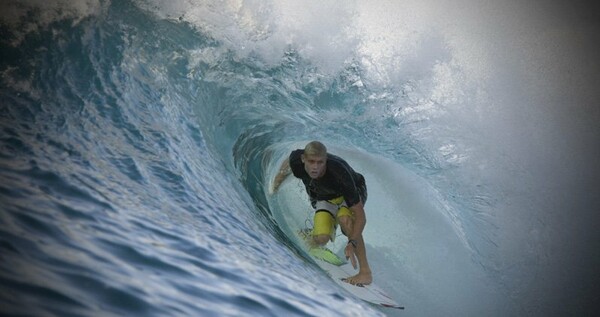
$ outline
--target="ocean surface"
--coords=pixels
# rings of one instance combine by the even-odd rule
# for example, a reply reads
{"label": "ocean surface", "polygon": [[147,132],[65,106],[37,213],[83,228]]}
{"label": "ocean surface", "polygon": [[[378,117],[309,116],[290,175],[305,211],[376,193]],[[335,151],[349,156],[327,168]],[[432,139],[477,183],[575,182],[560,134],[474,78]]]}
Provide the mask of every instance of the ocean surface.
{"label": "ocean surface", "polygon": [[[600,280],[600,183],[599,12],[583,2],[505,1],[393,1],[123,0],[37,1],[1,1],[0,16],[0,316],[591,316],[597,309]],[[308,258],[294,231],[309,224],[312,212],[300,181],[289,177],[276,194],[271,191],[272,178],[286,155],[312,140],[319,140],[366,176],[369,193],[365,239],[375,282],[407,309],[402,311],[368,305],[340,288]],[[330,247],[338,253],[346,240],[340,235]]]}

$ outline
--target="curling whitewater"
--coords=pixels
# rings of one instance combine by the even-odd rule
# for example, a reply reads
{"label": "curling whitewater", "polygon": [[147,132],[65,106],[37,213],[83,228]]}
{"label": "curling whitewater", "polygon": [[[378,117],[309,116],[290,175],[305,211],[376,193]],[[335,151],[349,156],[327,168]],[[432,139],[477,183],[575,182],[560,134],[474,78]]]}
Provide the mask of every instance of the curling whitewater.
{"label": "curling whitewater", "polygon": [[157,20],[128,3],[118,1],[104,5],[102,12],[72,25],[72,19],[56,21],[11,43],[3,42],[1,105],[2,152],[0,164],[1,229],[0,312],[9,315],[115,316],[131,315],[182,316],[382,315],[376,311],[344,294],[331,283],[323,282],[324,276],[285,245],[272,223],[260,212],[227,163],[213,148],[229,144],[216,144],[201,131],[195,111],[207,113],[220,111],[216,101],[204,101],[195,91],[205,89],[220,89],[187,77],[187,61],[175,58],[177,51],[186,50],[189,40],[208,46],[212,43],[184,26]]}
{"label": "curling whitewater", "polygon": [[[2,3],[0,30],[0,269],[0,313],[8,315],[111,316],[135,315],[178,316],[542,316],[585,315],[595,297],[598,255],[595,211],[600,208],[595,160],[598,156],[598,112],[594,110],[595,92],[581,83],[597,75],[585,55],[558,51],[563,47],[588,48],[569,35],[574,30],[561,18],[554,32],[539,33],[547,19],[521,19],[513,13],[531,9],[473,3],[449,8],[424,2],[273,1],[91,1],[73,3],[14,1]],[[367,177],[368,191],[366,241],[375,281],[408,309],[403,312],[375,309],[341,290],[307,259],[293,237],[293,228],[312,215],[301,185],[289,178],[277,195],[269,195],[270,181],[284,156],[313,139],[320,140]],[[567,73],[573,80],[557,83],[544,79]],[[551,64],[555,56],[566,57],[558,67]],[[568,98],[569,112],[561,109]]]}

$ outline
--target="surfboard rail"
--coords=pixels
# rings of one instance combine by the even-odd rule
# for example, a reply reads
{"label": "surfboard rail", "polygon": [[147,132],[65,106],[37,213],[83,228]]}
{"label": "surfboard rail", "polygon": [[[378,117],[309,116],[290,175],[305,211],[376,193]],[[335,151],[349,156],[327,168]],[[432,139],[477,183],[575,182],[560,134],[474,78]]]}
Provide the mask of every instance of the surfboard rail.
{"label": "surfboard rail", "polygon": [[[353,285],[342,280],[355,274],[354,269],[350,263],[342,259],[336,254],[328,248],[323,246],[308,247],[308,248],[308,253],[318,266],[323,270],[339,285],[344,289],[358,298],[369,303],[383,307],[398,309],[406,309],[393,299],[382,289],[374,283],[366,285]],[[308,240],[310,235],[311,229],[305,228],[297,231],[300,238],[305,241],[308,246]]]}

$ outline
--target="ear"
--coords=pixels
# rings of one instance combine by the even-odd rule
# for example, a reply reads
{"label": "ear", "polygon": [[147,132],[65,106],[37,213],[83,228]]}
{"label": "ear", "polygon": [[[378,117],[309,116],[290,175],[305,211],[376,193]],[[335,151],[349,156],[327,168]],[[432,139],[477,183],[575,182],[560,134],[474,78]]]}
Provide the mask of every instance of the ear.
{"label": "ear", "polygon": [[301,154],[301,160],[303,164],[305,161],[305,155],[303,154]]}

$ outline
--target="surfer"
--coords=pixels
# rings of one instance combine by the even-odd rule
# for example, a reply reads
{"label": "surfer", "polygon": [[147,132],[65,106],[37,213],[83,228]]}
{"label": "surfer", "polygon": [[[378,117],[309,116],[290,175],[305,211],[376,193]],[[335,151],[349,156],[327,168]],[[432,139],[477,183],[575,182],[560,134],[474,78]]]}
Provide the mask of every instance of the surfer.
{"label": "surfer", "polygon": [[356,270],[358,258],[359,273],[343,280],[353,285],[364,285],[372,283],[372,275],[367,258],[365,245],[362,234],[366,224],[364,205],[367,199],[367,191],[364,176],[354,171],[346,161],[339,157],[328,153],[326,148],[321,142],[313,141],[306,145],[304,149],[293,150],[290,155],[282,164],[279,172],[273,182],[273,192],[276,192],[281,184],[291,172],[304,183],[312,205],[315,210],[312,237],[312,244],[322,246],[335,238],[337,224],[339,224],[344,235],[348,237],[348,242],[345,248],[346,259],[350,259],[353,266]]}

